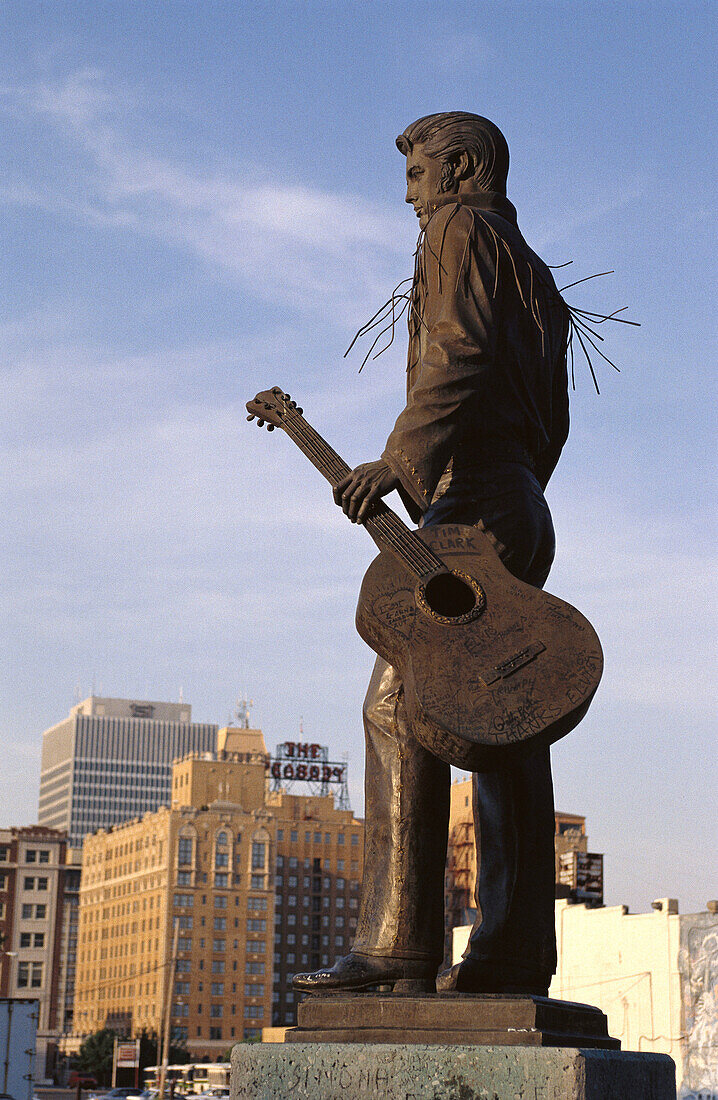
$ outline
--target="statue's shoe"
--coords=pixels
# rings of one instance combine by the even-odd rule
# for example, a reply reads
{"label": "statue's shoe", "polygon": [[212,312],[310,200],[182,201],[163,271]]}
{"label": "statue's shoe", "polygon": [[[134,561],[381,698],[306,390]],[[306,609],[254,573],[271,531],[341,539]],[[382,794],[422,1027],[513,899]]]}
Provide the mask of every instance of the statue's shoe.
{"label": "statue's shoe", "polygon": [[540,972],[506,967],[490,963],[486,960],[468,956],[459,963],[440,973],[436,980],[436,991],[440,993],[463,992],[467,993],[522,994],[547,997],[551,977]]}
{"label": "statue's shoe", "polygon": [[336,991],[353,989],[358,990],[377,985],[392,985],[395,991],[414,992],[433,991],[436,969],[422,960],[373,956],[351,953],[338,959],[331,968],[321,969],[314,972],[295,974],[292,983],[295,990],[308,993]]}

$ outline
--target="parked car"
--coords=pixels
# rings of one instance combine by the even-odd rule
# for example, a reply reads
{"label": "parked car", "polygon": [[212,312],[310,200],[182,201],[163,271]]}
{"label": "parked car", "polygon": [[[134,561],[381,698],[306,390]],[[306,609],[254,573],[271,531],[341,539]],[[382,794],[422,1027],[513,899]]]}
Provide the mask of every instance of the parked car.
{"label": "parked car", "polygon": [[68,1088],[75,1088],[79,1085],[85,1088],[96,1088],[98,1083],[95,1077],[77,1070],[70,1071],[68,1082]]}

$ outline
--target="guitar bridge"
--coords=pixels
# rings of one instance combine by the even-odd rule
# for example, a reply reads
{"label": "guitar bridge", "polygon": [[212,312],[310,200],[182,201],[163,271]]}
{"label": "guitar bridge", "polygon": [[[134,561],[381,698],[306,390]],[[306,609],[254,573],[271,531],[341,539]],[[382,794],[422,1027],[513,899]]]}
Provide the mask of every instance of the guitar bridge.
{"label": "guitar bridge", "polygon": [[483,681],[487,687],[499,680],[508,677],[531,661],[547,648],[541,641],[531,644],[509,658],[485,672],[480,674]]}

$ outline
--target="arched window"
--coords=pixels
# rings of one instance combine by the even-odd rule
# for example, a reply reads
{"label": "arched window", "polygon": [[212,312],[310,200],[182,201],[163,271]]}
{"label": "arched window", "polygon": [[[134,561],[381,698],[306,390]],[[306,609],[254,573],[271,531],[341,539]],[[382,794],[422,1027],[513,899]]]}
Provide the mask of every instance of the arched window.
{"label": "arched window", "polygon": [[268,869],[269,835],[265,829],[259,829],[253,834],[252,838],[250,856],[250,865],[253,875],[261,873],[266,873]]}

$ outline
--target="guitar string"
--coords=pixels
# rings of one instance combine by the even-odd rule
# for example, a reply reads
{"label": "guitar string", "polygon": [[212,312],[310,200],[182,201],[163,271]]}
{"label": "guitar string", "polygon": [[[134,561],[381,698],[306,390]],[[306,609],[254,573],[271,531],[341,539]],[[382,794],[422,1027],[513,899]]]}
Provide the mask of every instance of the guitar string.
{"label": "guitar string", "polygon": [[[371,517],[366,523],[375,527],[408,566],[419,576],[443,567],[443,563],[396,517],[387,509],[384,513]],[[296,427],[301,429],[306,445],[327,470],[334,473],[340,478],[351,470],[314,429],[297,414],[293,413],[293,417],[299,422]]]}
{"label": "guitar string", "polygon": [[[366,523],[373,525],[411,570],[421,576],[440,568],[444,567],[444,563],[396,517],[387,510],[385,513],[371,517]],[[291,426],[324,470],[340,479],[351,470],[313,428],[298,414],[292,409]]]}
{"label": "guitar string", "polygon": [[[385,513],[371,517],[368,523],[375,527],[408,566],[420,576],[444,566],[443,564],[401,521],[387,509]],[[336,453],[310,425],[292,410],[293,427],[325,471],[333,474],[340,479],[351,470]]]}
{"label": "guitar string", "polygon": [[[319,463],[322,471],[335,475],[338,481],[351,470],[316,432],[315,433],[309,424],[301,419],[297,413],[292,416],[298,423],[291,425],[310,453]],[[413,551],[403,545],[403,540],[400,541],[401,532],[397,533],[392,527],[382,523],[382,519],[390,517],[372,516],[368,522],[379,530],[379,532],[407,565],[420,576],[425,572],[425,565]],[[315,434],[317,439],[312,439]]]}

